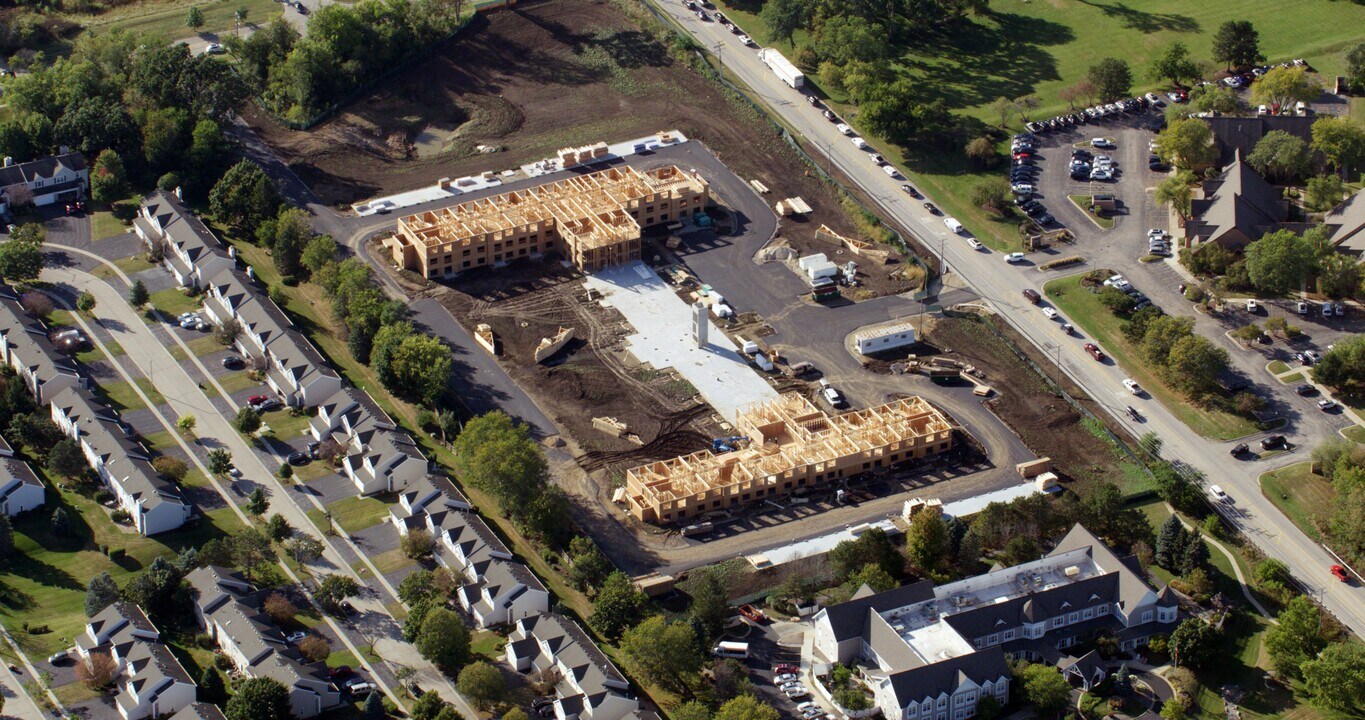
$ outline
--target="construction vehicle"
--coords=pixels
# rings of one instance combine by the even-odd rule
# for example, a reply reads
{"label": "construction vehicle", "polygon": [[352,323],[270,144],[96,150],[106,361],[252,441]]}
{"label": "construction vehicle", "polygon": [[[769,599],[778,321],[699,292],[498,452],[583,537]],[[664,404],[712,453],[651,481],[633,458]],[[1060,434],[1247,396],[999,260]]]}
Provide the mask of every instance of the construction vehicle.
{"label": "construction vehicle", "polygon": [[714,438],[712,441],[712,451],[719,453],[729,452],[738,449],[739,445],[749,439],[745,436],[733,436],[724,438]]}

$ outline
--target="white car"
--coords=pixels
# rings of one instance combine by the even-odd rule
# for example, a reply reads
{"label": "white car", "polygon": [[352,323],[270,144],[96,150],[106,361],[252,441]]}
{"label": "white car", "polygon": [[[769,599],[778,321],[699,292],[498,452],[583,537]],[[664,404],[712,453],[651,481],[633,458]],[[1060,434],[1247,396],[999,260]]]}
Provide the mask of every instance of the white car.
{"label": "white car", "polygon": [[1145,96],[1148,101],[1152,103],[1156,103],[1161,101],[1160,96],[1153,92],[1148,92]]}
{"label": "white car", "polygon": [[376,689],[375,685],[368,682],[359,682],[346,686],[352,696],[363,696],[368,695]]}
{"label": "white car", "polygon": [[803,712],[809,709],[818,707],[811,701],[807,701],[801,703],[796,706],[796,710],[799,712]]}
{"label": "white car", "polygon": [[844,123],[840,123],[836,125],[836,129],[843,134],[847,136],[852,136],[854,133],[853,129],[848,125]]}
{"label": "white car", "polygon": [[204,48],[204,54],[223,54],[225,51],[222,45],[216,42],[211,42]]}
{"label": "white car", "polygon": [[308,633],[304,631],[297,631],[286,636],[286,642],[290,644],[296,644],[307,637],[308,637]]}
{"label": "white car", "polygon": [[1246,302],[1246,311],[1253,314],[1258,312],[1258,302],[1254,299],[1248,299]]}
{"label": "white car", "polygon": [[855,147],[861,150],[867,149],[868,145],[864,139],[860,137],[855,136],[850,138],[850,140]]}
{"label": "white car", "polygon": [[888,165],[883,165],[882,168],[885,173],[890,177],[894,179],[898,179],[901,177],[899,172],[894,166]]}
{"label": "white car", "polygon": [[1123,386],[1132,394],[1139,397],[1142,393],[1140,386],[1134,381],[1125,377],[1122,381]]}
{"label": "white car", "polygon": [[774,684],[779,686],[799,680],[799,675],[789,673],[779,675],[774,678]]}
{"label": "white car", "polygon": [[1101,168],[1094,168],[1090,174],[1090,179],[1100,181],[1109,181],[1113,179],[1112,171]]}
{"label": "white car", "polygon": [[743,45],[748,46],[754,46],[755,44],[751,37],[747,35],[740,35],[738,39]]}
{"label": "white car", "polygon": [[1035,186],[1028,183],[1017,183],[1011,186],[1012,191],[1017,194],[1029,194],[1035,191]]}
{"label": "white car", "polygon": [[968,237],[967,241],[970,247],[974,250],[980,250],[984,247],[982,243],[975,238]]}
{"label": "white car", "polygon": [[1004,255],[1004,261],[1011,264],[1019,263],[1024,261],[1025,257],[1024,253],[1020,252],[1015,252]]}
{"label": "white car", "polygon": [[1111,148],[1115,146],[1114,143],[1106,138],[1093,138],[1090,142],[1091,146],[1095,148]]}
{"label": "white car", "polygon": [[1043,314],[1049,319],[1055,319],[1059,316],[1056,310],[1050,307],[1044,307],[1042,310]]}
{"label": "white car", "polygon": [[1219,501],[1224,500],[1228,497],[1221,487],[1217,485],[1210,485],[1210,491]]}

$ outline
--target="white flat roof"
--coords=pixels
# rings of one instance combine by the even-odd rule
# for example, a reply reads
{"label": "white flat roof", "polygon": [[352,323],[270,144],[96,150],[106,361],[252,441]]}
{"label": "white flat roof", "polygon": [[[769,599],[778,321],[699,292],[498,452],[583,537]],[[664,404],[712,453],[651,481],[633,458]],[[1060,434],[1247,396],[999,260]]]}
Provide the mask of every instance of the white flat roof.
{"label": "white flat roof", "polygon": [[587,286],[601,292],[603,305],[617,308],[637,332],[626,338],[627,347],[637,359],[659,369],[672,367],[698,390],[704,399],[728,421],[733,422],[739,410],[760,402],[776,399],[779,395],[749,364],[734,343],[709,320],[708,344],[707,348],[698,348],[692,333],[692,308],[644,262],[637,261],[590,274],[586,280]]}
{"label": "white flat roof", "polygon": [[751,555],[746,558],[756,568],[772,567],[809,557],[813,557],[827,553],[844,540],[855,540],[864,532],[872,528],[878,528],[891,537],[901,534],[901,530],[890,520],[883,520],[878,522],[845,529],[826,535],[783,546],[758,554]]}

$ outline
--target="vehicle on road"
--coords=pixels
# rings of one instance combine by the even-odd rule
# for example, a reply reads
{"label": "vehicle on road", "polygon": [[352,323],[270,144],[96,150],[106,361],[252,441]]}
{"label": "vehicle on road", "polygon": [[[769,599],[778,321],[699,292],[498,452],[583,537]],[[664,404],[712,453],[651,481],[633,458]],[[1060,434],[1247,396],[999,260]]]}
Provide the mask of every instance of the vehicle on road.
{"label": "vehicle on road", "polygon": [[1337,403],[1333,400],[1324,398],[1318,401],[1317,405],[1319,409],[1324,412],[1329,412],[1333,410],[1337,407]]}
{"label": "vehicle on road", "polygon": [[1121,382],[1124,387],[1134,396],[1141,396],[1142,390],[1136,381],[1129,378],[1124,378]]}
{"label": "vehicle on road", "polygon": [[1263,450],[1268,450],[1287,445],[1285,436],[1281,435],[1272,435],[1264,438],[1259,442]]}
{"label": "vehicle on road", "polygon": [[1223,489],[1218,485],[1214,484],[1209,488],[1212,495],[1219,500],[1226,500],[1227,496]]}
{"label": "vehicle on road", "polygon": [[848,125],[844,123],[840,123],[836,125],[836,129],[841,133],[847,136],[851,136],[854,134],[854,130]]}
{"label": "vehicle on road", "polygon": [[917,198],[921,197],[919,192],[912,186],[908,184],[901,185],[901,189],[912,197]]}
{"label": "vehicle on road", "polygon": [[1108,149],[1116,147],[1115,143],[1107,138],[1099,137],[1101,138],[1092,138],[1090,142],[1092,148]]}
{"label": "vehicle on road", "polygon": [[1036,305],[1040,303],[1041,297],[1038,292],[1030,288],[1029,288],[1022,291],[1022,293],[1027,300],[1032,304]]}
{"label": "vehicle on road", "polygon": [[978,240],[976,238],[968,237],[967,241],[970,247],[974,250],[980,250],[984,248],[984,245]]}
{"label": "vehicle on road", "polygon": [[1014,264],[1022,262],[1025,260],[1025,254],[1021,252],[1015,252],[1004,255],[1004,261],[1007,263]]}
{"label": "vehicle on road", "polygon": [[220,43],[212,42],[207,44],[203,52],[210,55],[225,53],[224,47]]}
{"label": "vehicle on road", "polygon": [[743,45],[752,47],[756,44],[749,35],[741,34],[738,39]]}
{"label": "vehicle on road", "polygon": [[1348,574],[1344,567],[1338,564],[1334,564],[1328,569],[1334,577],[1341,582],[1345,583],[1349,582],[1350,579]]}
{"label": "vehicle on road", "polygon": [[1248,452],[1250,447],[1245,443],[1240,443],[1232,448],[1230,451],[1231,456],[1237,457]]}
{"label": "vehicle on road", "polygon": [[1055,319],[1059,316],[1056,310],[1050,307],[1045,307],[1041,309],[1043,313],[1048,319]]}
{"label": "vehicle on road", "polygon": [[933,203],[929,202],[924,202],[923,206],[930,214],[934,215],[938,215],[941,213],[938,209]]}
{"label": "vehicle on road", "polygon": [[1074,326],[1069,323],[1063,322],[1061,326],[1062,330],[1068,335],[1074,335]]}

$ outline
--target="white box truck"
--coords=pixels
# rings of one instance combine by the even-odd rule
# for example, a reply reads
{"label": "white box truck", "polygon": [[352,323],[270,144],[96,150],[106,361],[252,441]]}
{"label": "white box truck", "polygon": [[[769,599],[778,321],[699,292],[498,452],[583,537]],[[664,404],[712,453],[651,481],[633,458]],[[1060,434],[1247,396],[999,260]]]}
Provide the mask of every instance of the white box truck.
{"label": "white box truck", "polygon": [[776,49],[770,48],[765,48],[759,51],[759,57],[784,83],[795,89],[804,86],[804,75]]}
{"label": "white box truck", "polygon": [[744,659],[748,657],[749,653],[749,645],[745,642],[722,641],[712,648],[712,655],[718,657]]}

